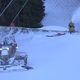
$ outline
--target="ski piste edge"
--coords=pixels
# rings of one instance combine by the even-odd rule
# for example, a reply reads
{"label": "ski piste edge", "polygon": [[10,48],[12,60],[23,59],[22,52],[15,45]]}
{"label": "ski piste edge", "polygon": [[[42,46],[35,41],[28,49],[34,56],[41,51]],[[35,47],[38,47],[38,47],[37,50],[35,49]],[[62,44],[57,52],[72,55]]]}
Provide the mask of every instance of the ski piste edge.
{"label": "ski piste edge", "polygon": [[0,70],[0,73],[6,73],[10,72],[8,73],[13,72],[21,72],[33,70],[34,69],[28,69],[30,70],[24,69],[11,69],[9,70]]}
{"label": "ski piste edge", "polygon": [[68,31],[52,31],[56,34],[48,35],[45,36],[47,37],[54,37],[66,35],[67,33],[71,34],[80,33],[80,31],[71,32],[71,33]]}
{"label": "ski piste edge", "polygon": [[[33,70],[33,67],[29,66],[19,66],[22,68],[13,68],[15,67],[11,65],[7,65],[6,67],[5,65],[6,69],[2,69],[4,68],[4,66],[0,66],[0,73],[11,72],[21,72],[26,71]],[[11,70],[10,67],[13,67]],[[15,64],[15,66],[16,66],[16,65]]]}
{"label": "ski piste edge", "polygon": [[67,33],[55,33],[57,34],[50,35],[46,35],[46,37],[53,37],[65,35]]}
{"label": "ski piste edge", "polygon": [[33,32],[38,32],[49,33],[49,32],[53,34],[49,35],[50,34],[45,35],[45,37],[53,37],[62,36],[68,34],[68,33],[71,34],[75,33],[80,34],[80,31],[76,30],[73,32],[68,31],[70,30],[53,30],[41,29],[37,28],[39,29],[32,29]]}
{"label": "ski piste edge", "polygon": [[[35,31],[40,32],[38,31],[43,32],[57,32],[55,33],[61,32],[70,33],[70,31],[68,30],[50,30],[37,28],[36,29],[32,28],[31,29],[34,33]],[[76,30],[75,29],[74,33],[80,33],[80,31]],[[27,28],[27,29],[31,30],[28,28]]]}

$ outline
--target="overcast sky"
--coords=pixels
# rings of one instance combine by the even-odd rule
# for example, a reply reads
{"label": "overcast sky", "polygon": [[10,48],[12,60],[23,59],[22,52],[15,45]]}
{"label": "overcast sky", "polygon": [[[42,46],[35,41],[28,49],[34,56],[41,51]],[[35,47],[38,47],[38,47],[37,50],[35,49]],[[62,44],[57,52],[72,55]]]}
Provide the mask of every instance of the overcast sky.
{"label": "overcast sky", "polygon": [[[45,13],[47,14],[44,19],[44,25],[52,25],[61,26],[65,26],[65,28],[72,19],[74,13],[77,9],[78,7],[79,9],[80,4],[80,0],[46,0],[45,3],[46,8]],[[64,21],[64,22],[63,23],[63,21]]]}

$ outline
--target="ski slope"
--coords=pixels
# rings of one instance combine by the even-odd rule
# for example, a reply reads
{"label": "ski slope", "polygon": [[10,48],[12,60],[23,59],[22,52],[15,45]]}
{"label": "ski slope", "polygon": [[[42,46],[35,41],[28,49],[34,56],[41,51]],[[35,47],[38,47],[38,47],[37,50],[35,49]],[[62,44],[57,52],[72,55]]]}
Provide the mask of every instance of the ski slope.
{"label": "ski slope", "polygon": [[[68,33],[68,34],[56,37],[45,37],[46,33],[42,32],[31,32],[31,31],[27,34],[28,33],[22,34],[24,33],[19,33],[19,32],[15,35],[17,43],[18,43],[19,51],[23,51],[22,50],[28,54],[28,65],[32,66],[34,68],[33,70],[25,71],[20,71],[6,72],[0,73],[0,79],[3,80],[24,80],[22,79],[27,80],[27,79],[30,80],[80,80],[80,48],[79,50],[80,46],[80,34],[77,33],[71,34]],[[57,26],[57,29],[56,26],[46,26],[48,27],[43,27],[43,29],[48,29],[48,30],[53,28],[54,29],[61,30],[62,27]],[[67,30],[65,27],[63,30]]]}
{"label": "ski slope", "polygon": [[[0,72],[0,79],[3,80],[80,80],[80,41],[80,35],[79,33],[69,34],[68,32],[68,34],[56,37],[46,37],[46,35],[53,35],[53,33],[35,32],[30,31],[29,33],[21,33],[17,32],[15,35],[17,43],[18,43],[18,48],[17,50],[21,52],[26,52],[27,55],[28,53],[28,65],[32,66],[34,68],[33,70],[25,71],[18,71],[4,72]],[[78,19],[79,14],[76,13],[74,14],[75,10],[79,7],[80,3],[79,4],[79,0],[58,0],[56,3],[56,0],[46,0],[46,4],[45,2],[46,8],[46,12],[47,14],[45,18],[44,19],[43,24],[46,25],[42,28],[40,29],[52,30],[56,30],[63,31],[67,30],[67,27],[65,28],[70,20],[76,21],[76,15]],[[73,14],[75,15],[73,17],[72,14]],[[5,33],[2,35],[6,35]],[[67,8],[65,7],[66,5],[67,7]],[[60,7],[59,5],[60,3]],[[68,3],[70,4],[67,4]],[[53,26],[54,25],[56,26]]]}

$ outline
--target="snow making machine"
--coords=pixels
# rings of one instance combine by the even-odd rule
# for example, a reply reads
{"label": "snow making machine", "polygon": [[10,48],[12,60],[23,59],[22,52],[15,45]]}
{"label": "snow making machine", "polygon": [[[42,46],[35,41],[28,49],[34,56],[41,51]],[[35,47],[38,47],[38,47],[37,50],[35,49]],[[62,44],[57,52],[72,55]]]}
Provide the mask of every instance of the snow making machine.
{"label": "snow making machine", "polygon": [[27,65],[27,59],[28,57],[26,53],[25,52],[21,52],[17,51],[17,43],[16,42],[12,43],[7,43],[6,39],[3,43],[2,45],[0,42],[0,69],[5,70],[8,68],[16,66],[19,66],[26,69],[30,69],[29,68]]}

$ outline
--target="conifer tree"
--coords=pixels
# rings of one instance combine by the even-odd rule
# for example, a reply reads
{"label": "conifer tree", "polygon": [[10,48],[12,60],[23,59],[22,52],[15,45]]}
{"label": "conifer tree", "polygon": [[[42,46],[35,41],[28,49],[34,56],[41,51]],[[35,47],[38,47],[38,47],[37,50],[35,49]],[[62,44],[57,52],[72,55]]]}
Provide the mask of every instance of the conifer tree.
{"label": "conifer tree", "polygon": [[[27,3],[18,16],[15,20],[15,22],[14,20],[15,26],[22,27],[26,27],[33,28],[42,27],[42,23],[41,22],[45,15],[44,10],[45,12],[44,1],[42,0],[28,0],[28,2]],[[20,9],[25,2],[27,0],[14,0],[13,2],[9,7],[0,18],[0,25],[10,26],[11,23],[13,19],[17,14]],[[9,0],[0,0],[3,2],[0,2],[1,3],[0,7],[1,5],[2,7],[0,8],[3,9],[4,9],[6,5],[11,1]],[[4,6],[2,6],[2,4],[3,5],[4,2]]]}
{"label": "conifer tree", "polygon": [[[45,12],[44,2],[41,0],[28,0],[28,2],[24,8],[21,12],[18,18],[19,18],[19,21],[18,26],[29,27],[35,28],[39,27],[43,27],[42,26],[41,22],[45,15],[44,10]],[[21,0],[23,1],[25,0]]]}

